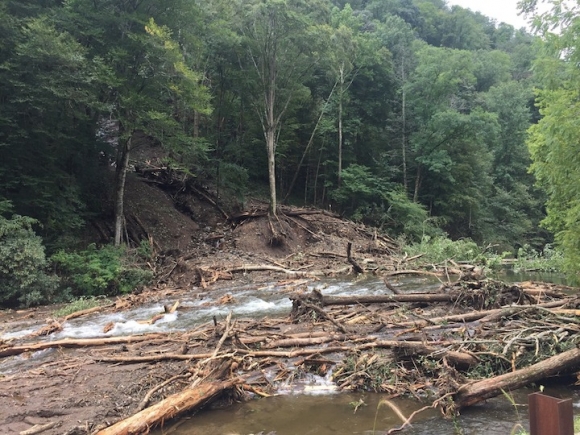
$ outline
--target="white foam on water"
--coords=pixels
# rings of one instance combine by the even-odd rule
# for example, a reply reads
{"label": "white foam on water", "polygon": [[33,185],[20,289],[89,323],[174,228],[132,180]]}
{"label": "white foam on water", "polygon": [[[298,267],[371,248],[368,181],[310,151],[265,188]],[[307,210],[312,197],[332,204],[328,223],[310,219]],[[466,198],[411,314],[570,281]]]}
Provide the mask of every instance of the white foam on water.
{"label": "white foam on water", "polygon": [[332,382],[331,377],[331,371],[324,377],[310,373],[305,378],[292,381],[292,383],[284,383],[277,386],[276,390],[279,395],[296,395],[300,394],[317,395],[326,395],[335,394],[339,392],[337,385]]}
{"label": "white foam on water", "polygon": [[29,365],[36,362],[37,360],[41,359],[50,354],[56,352],[56,349],[52,348],[48,348],[30,353],[22,354],[13,356],[13,357],[4,359],[0,364],[0,374],[7,375],[15,372],[22,371]]}
{"label": "white foam on water", "polygon": [[24,337],[34,332],[39,328],[28,328],[26,329],[9,332],[4,333],[0,335],[0,339],[5,340],[16,339]]}
{"label": "white foam on water", "polygon": [[[180,300],[181,304],[175,313],[166,314],[151,325],[146,322],[164,311],[164,304],[174,305],[175,300],[164,300],[151,305],[114,313],[98,314],[88,317],[82,317],[68,321],[63,326],[63,330],[45,339],[80,338],[92,338],[108,336],[185,330],[209,321],[214,317],[222,321],[231,310],[234,317],[262,317],[288,314],[293,306],[287,292],[280,291],[280,287],[274,284],[258,288],[251,285],[212,292],[192,294],[190,299]],[[341,296],[348,295],[385,294],[386,290],[383,282],[378,280],[359,282],[333,280],[308,286],[309,291],[316,289],[327,295]],[[38,330],[41,326],[20,325],[24,329],[5,332],[0,336],[4,340],[21,338]],[[219,299],[228,294],[233,295],[233,304],[219,304]],[[113,328],[105,334],[104,329],[110,323],[114,323]]]}

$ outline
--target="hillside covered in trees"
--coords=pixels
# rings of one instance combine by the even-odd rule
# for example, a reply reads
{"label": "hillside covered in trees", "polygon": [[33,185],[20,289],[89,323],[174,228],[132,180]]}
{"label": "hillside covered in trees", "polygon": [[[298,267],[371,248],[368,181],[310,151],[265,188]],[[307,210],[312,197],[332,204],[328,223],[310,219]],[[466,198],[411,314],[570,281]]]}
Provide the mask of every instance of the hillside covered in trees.
{"label": "hillside covered in trees", "polygon": [[[348,3],[337,0],[166,0],[5,0],[0,3],[0,249],[5,260],[0,260],[0,280],[5,292],[0,302],[13,301],[25,289],[57,285],[38,271],[45,263],[45,251],[57,264],[71,264],[70,250],[86,249],[86,229],[92,222],[109,221],[114,245],[124,243],[124,194],[127,172],[136,170],[134,156],[145,145],[158,147],[160,157],[144,164],[172,172],[213,194],[216,202],[231,207],[234,197],[240,210],[251,195],[268,198],[272,218],[281,203],[330,209],[354,220],[412,240],[446,234],[453,239],[468,238],[503,252],[527,245],[540,249],[552,240],[550,229],[565,253],[571,271],[577,270],[580,256],[580,155],[575,113],[578,97],[576,12],[558,9],[536,18],[537,36],[441,0],[361,0]],[[527,1],[521,7],[533,16],[536,2]]]}

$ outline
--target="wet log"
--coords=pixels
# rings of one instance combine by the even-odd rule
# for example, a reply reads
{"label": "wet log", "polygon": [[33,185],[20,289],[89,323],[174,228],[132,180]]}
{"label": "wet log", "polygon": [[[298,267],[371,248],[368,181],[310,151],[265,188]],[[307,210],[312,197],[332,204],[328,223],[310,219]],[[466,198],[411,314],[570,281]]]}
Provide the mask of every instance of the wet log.
{"label": "wet log", "polygon": [[397,270],[399,271],[394,271],[386,273],[384,276],[389,277],[403,275],[419,275],[432,276],[438,278],[439,278],[445,274],[443,273],[437,273],[420,270]]}
{"label": "wet log", "polygon": [[232,268],[226,271],[229,273],[244,272],[242,273],[253,271],[272,271],[284,273],[293,276],[304,276],[315,275],[312,273],[301,271],[289,270],[278,266],[264,265],[243,265],[241,266]]}
{"label": "wet log", "polygon": [[[400,303],[404,302],[409,303],[423,303],[446,302],[451,303],[455,302],[461,298],[465,297],[466,292],[453,291],[448,293],[408,293],[387,295],[367,296],[349,296],[337,297],[317,295],[313,293],[307,297],[312,302],[317,299],[320,306],[365,304],[386,303],[395,302]],[[290,297],[293,300],[306,299],[303,297]],[[506,291],[503,293],[509,293]]]}
{"label": "wet log", "polygon": [[386,326],[391,329],[402,328],[415,328],[430,329],[430,325],[438,324],[459,323],[471,322],[479,320],[483,323],[491,323],[505,317],[532,309],[536,307],[549,308],[559,307],[566,304],[568,300],[559,300],[536,305],[516,306],[512,306],[490,310],[474,311],[462,314],[452,315],[432,318],[427,320],[416,320],[392,324]]}
{"label": "wet log", "polygon": [[470,406],[495,396],[501,395],[503,391],[515,390],[531,383],[536,382],[559,373],[571,371],[576,368],[580,363],[580,349],[576,348],[570,350],[549,358],[543,361],[528,367],[492,378],[465,385],[458,390],[454,397],[454,402],[458,409]]}
{"label": "wet log", "polygon": [[284,347],[301,347],[326,343],[334,341],[340,342],[348,340],[350,338],[354,338],[344,334],[339,334],[325,333],[325,336],[317,337],[291,338],[286,338],[272,341],[261,346],[261,349],[272,349]]}
{"label": "wet log", "polygon": [[426,303],[439,302],[453,302],[461,296],[457,293],[440,294],[438,293],[410,293],[406,294],[400,294],[373,296],[351,296],[339,297],[323,296],[322,301],[322,306],[339,305],[349,305],[381,303],[400,302],[407,302],[411,303],[422,302]]}
{"label": "wet log", "polygon": [[113,337],[90,339],[68,339],[45,342],[41,342],[5,347],[0,347],[0,358],[17,355],[31,351],[37,351],[52,348],[76,348],[108,345],[133,343],[157,339],[168,336],[161,334],[150,334],[146,335],[121,337]]}
{"label": "wet log", "polygon": [[242,382],[239,380],[229,380],[227,381],[213,382],[205,383],[170,396],[158,403],[135,414],[109,427],[98,432],[96,435],[132,435],[149,433],[150,429],[162,423],[183,413],[202,406],[214,398],[225,390],[232,388],[237,383]]}

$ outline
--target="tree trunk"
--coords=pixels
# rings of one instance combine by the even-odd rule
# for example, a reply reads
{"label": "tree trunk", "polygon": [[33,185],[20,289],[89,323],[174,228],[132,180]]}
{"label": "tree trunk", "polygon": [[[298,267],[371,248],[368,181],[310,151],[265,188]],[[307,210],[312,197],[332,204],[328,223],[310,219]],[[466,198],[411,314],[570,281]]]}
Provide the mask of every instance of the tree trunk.
{"label": "tree trunk", "polygon": [[403,183],[405,192],[408,192],[407,162],[406,159],[406,100],[405,79],[405,72],[404,55],[403,57],[401,67],[402,81],[403,85],[402,88],[402,159],[403,179]]}
{"label": "tree trunk", "polygon": [[405,294],[374,296],[348,296],[340,297],[324,296],[322,300],[322,306],[339,305],[347,305],[370,304],[379,303],[402,302],[416,303],[421,302],[427,303],[440,302],[452,302],[458,299],[460,296],[459,294],[447,293],[443,294],[435,293],[420,293],[418,294],[409,293]]}
{"label": "tree trunk", "polygon": [[130,151],[131,149],[132,134],[125,143],[123,147],[119,161],[119,165],[117,169],[116,191],[115,210],[115,227],[114,242],[115,246],[120,246],[122,242],[123,238],[124,208],[124,194],[128,164]]}
{"label": "tree trunk", "polygon": [[266,140],[268,163],[268,170],[269,184],[270,196],[269,215],[275,216],[277,212],[276,184],[275,165],[275,132],[273,126],[268,126],[265,136],[266,136]]}
{"label": "tree trunk", "polygon": [[[309,150],[313,142],[316,132],[325,113],[326,108],[331,99],[333,93],[338,83],[338,80],[334,85],[330,93],[321,110],[318,118],[310,137],[308,142],[303,153],[292,180],[286,194],[283,200],[284,203],[290,195],[293,189],[301,168]],[[317,177],[318,175],[318,168],[317,170]],[[305,197],[305,204],[307,199]]]}
{"label": "tree trunk", "polygon": [[489,379],[485,379],[481,381],[465,385],[459,389],[455,396],[455,403],[458,408],[470,406],[492,397],[500,395],[504,391],[514,390],[554,375],[560,372],[565,372],[576,368],[580,363],[580,349],[575,348],[525,368]]}
{"label": "tree trunk", "polygon": [[345,67],[341,66],[340,71],[340,85],[339,98],[338,121],[338,172],[337,183],[338,187],[341,187],[342,179],[342,163],[343,141],[343,122],[342,118],[343,114],[343,104],[344,82],[344,68]]}
{"label": "tree trunk", "polygon": [[415,181],[415,185],[413,198],[413,202],[416,203],[418,202],[419,191],[421,182],[421,164],[418,164],[417,168],[417,172]]}
{"label": "tree trunk", "polygon": [[188,411],[203,405],[223,391],[230,388],[236,384],[236,381],[231,380],[227,381],[206,383],[186,390],[168,397],[160,402],[132,416],[98,432],[97,435],[119,435],[142,434],[149,433],[151,427],[162,424],[168,420]]}

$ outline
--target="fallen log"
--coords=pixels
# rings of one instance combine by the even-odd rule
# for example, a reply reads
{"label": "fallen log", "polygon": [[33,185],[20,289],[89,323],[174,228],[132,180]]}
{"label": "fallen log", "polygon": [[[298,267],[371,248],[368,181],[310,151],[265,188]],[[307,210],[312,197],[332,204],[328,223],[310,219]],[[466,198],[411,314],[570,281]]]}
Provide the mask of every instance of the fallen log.
{"label": "fallen log", "polygon": [[460,293],[450,293],[446,294],[432,293],[409,293],[407,294],[398,294],[374,296],[347,296],[341,297],[323,296],[321,301],[323,306],[338,305],[349,305],[382,303],[397,302],[407,302],[411,303],[422,302],[428,303],[435,302],[454,302],[460,297]]}
{"label": "fallen log", "polygon": [[528,367],[488,379],[464,385],[457,392],[454,397],[455,406],[459,409],[470,406],[485,400],[502,394],[502,391],[514,390],[529,384],[562,372],[573,370],[580,364],[580,349],[575,348]]}
{"label": "fallen log", "polygon": [[244,265],[227,270],[228,273],[242,272],[259,271],[272,271],[284,273],[293,276],[309,276],[315,274],[307,272],[291,270],[283,268],[278,266],[264,265]]}
{"label": "fallen log", "polygon": [[68,339],[43,342],[39,342],[14,346],[0,348],[0,358],[22,354],[23,352],[36,351],[52,348],[76,348],[117,344],[125,344],[157,339],[164,336],[161,334],[149,334],[147,335],[120,337],[113,337],[90,339]]}
{"label": "fallen log", "polygon": [[439,278],[445,274],[441,273],[437,273],[420,270],[397,270],[399,271],[394,271],[386,273],[384,276],[388,277],[402,275],[422,275],[431,276],[439,279]]}
{"label": "fallen log", "polygon": [[348,340],[349,338],[353,338],[345,334],[338,334],[326,333],[325,336],[317,337],[293,338],[288,338],[276,340],[267,343],[261,346],[261,349],[273,349],[283,347],[301,347],[305,346],[321,344],[330,342],[335,341],[340,342]]}
{"label": "fallen log", "polygon": [[92,314],[109,308],[115,307],[115,303],[110,303],[112,304],[103,305],[83,310],[72,313],[64,317],[62,320],[65,321],[71,320],[88,314]]}
{"label": "fallen log", "polygon": [[474,355],[467,352],[453,351],[443,348],[437,348],[419,342],[405,341],[396,342],[388,341],[378,341],[375,343],[378,347],[382,347],[399,349],[405,353],[405,356],[414,356],[419,355],[428,356],[434,359],[441,359],[445,358],[451,365],[459,367],[468,367],[473,366],[479,363],[479,359]]}
{"label": "fallen log", "polygon": [[495,309],[469,312],[464,314],[452,315],[432,318],[427,320],[416,320],[391,324],[387,325],[387,328],[424,328],[429,329],[429,325],[445,323],[464,323],[479,320],[483,323],[492,322],[498,320],[502,317],[506,317],[510,315],[536,307],[550,308],[559,307],[566,304],[568,300],[559,300],[535,305],[515,306],[511,306]]}
{"label": "fallen log", "polygon": [[[409,293],[382,295],[352,296],[332,297],[334,296],[325,296],[318,292],[313,292],[307,296],[298,296],[290,297],[291,300],[298,301],[308,300],[310,302],[316,302],[320,303],[322,307],[334,305],[346,305],[369,304],[397,302],[398,303],[423,303],[444,302],[453,303],[463,298],[471,296],[480,296],[475,289],[470,292],[454,291],[446,293]],[[508,294],[510,289],[500,292],[503,294]],[[527,291],[523,290],[524,294]]]}
{"label": "fallen log", "polygon": [[160,402],[133,415],[109,427],[98,432],[96,435],[132,435],[149,433],[151,428],[160,424],[183,413],[204,405],[219,394],[241,382],[240,379],[217,382],[211,382],[199,385],[168,397]]}

